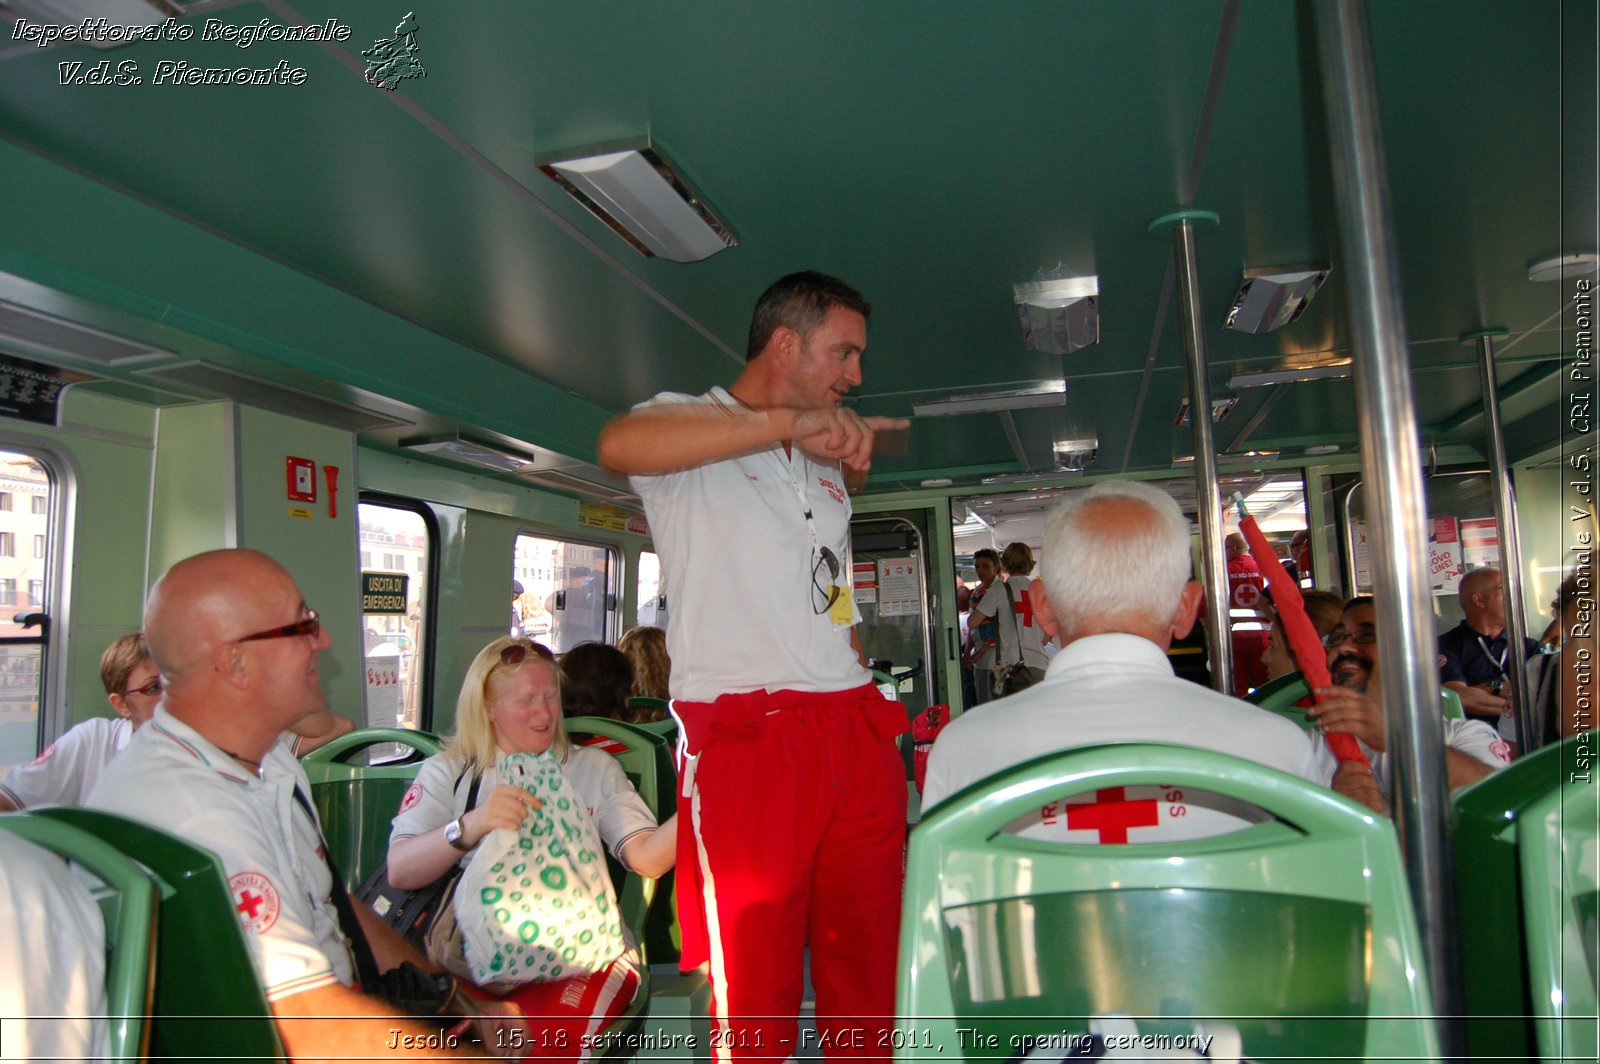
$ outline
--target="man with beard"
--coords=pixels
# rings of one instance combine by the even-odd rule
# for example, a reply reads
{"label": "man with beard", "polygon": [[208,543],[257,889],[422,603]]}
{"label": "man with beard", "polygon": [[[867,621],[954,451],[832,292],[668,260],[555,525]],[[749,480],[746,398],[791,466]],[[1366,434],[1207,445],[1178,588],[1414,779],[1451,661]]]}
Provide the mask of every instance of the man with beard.
{"label": "man with beard", "polygon": [[[1365,747],[1374,772],[1386,794],[1388,786],[1384,709],[1376,698],[1375,680],[1380,666],[1380,640],[1375,621],[1375,608],[1371,596],[1353,598],[1324,642],[1333,685],[1315,690],[1321,700],[1307,712],[1324,731],[1353,734]],[[1478,720],[1445,720],[1444,725],[1448,789],[1453,792],[1488,775],[1511,760],[1509,748],[1488,725]],[[1355,798],[1347,789],[1337,788]]]}

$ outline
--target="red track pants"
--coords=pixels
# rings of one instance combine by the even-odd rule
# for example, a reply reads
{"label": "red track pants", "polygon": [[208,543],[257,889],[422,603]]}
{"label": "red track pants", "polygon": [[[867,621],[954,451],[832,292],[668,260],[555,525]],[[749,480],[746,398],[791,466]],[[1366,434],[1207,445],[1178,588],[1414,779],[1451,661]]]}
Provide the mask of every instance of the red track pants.
{"label": "red track pants", "polygon": [[803,950],[809,942],[820,1042],[827,1056],[890,1056],[882,1039],[893,1026],[907,798],[903,763],[893,738],[909,729],[903,707],[868,687],[823,694],[786,691],[726,695],[711,703],[674,702],[683,735],[679,790],[678,890],[685,970],[709,961],[713,1001],[713,1060],[760,1057],[782,1060],[794,1053],[803,984]]}

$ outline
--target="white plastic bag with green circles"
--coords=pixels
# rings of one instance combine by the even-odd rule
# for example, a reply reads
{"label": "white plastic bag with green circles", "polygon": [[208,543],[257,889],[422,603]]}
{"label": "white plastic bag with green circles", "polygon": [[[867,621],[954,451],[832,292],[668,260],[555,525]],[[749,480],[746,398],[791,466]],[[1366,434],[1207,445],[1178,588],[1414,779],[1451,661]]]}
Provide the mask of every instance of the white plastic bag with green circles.
{"label": "white plastic bag with green circles", "polygon": [[548,752],[502,755],[496,766],[501,782],[522,787],[538,797],[543,807],[530,813],[518,830],[496,829],[484,839],[459,880],[453,902],[468,966],[476,983],[510,984],[552,981],[600,971],[623,954],[626,947],[617,901],[606,872],[601,840],[580,794],[561,771],[557,757]]}

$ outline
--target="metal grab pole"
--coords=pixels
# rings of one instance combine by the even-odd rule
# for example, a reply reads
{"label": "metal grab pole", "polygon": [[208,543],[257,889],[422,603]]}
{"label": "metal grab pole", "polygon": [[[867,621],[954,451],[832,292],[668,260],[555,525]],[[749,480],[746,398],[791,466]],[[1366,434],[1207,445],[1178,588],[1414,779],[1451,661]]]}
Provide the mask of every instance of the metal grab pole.
{"label": "metal grab pole", "polygon": [[1543,722],[1534,721],[1527,686],[1527,657],[1524,639],[1527,631],[1522,586],[1520,535],[1516,504],[1506,457],[1497,383],[1494,374],[1494,338],[1505,333],[1497,330],[1484,330],[1466,337],[1477,341],[1480,377],[1491,472],[1495,482],[1495,506],[1497,527],[1501,546],[1503,590],[1507,616],[1506,636],[1508,653],[1511,704],[1516,708],[1515,723],[1519,752],[1527,753],[1541,745]]}
{"label": "metal grab pole", "polygon": [[1195,257],[1195,229],[1191,220],[1184,218],[1173,227],[1174,249],[1178,273],[1178,294],[1190,398],[1190,413],[1194,444],[1194,467],[1207,605],[1206,627],[1213,688],[1224,694],[1233,694],[1233,666],[1229,606],[1230,601],[1220,514],[1221,507],[1203,334],[1199,314],[1200,297]]}
{"label": "metal grab pole", "polygon": [[1376,588],[1375,613],[1384,650],[1380,697],[1385,708],[1396,818],[1406,857],[1411,893],[1425,947],[1440,1044],[1446,1058],[1462,1057],[1460,973],[1456,945],[1456,916],[1448,841],[1445,763],[1436,661],[1437,643],[1427,568],[1428,557],[1418,429],[1413,401],[1398,268],[1366,8],[1360,0],[1316,0],[1314,10],[1323,99],[1327,114],[1340,237],[1349,286],[1349,312],[1365,482],[1371,487],[1368,507]]}

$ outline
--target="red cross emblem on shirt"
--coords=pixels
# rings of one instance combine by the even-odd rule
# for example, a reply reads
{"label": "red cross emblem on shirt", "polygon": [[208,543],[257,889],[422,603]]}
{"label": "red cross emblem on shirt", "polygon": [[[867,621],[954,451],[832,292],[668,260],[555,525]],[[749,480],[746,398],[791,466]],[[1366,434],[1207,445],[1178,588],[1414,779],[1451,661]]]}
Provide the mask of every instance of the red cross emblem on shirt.
{"label": "red cross emblem on shirt", "polygon": [[1014,606],[1014,611],[1016,615],[1022,618],[1022,625],[1029,628],[1033,627],[1033,608],[1031,603],[1029,590],[1025,589],[1018,594],[1018,600]]}
{"label": "red cross emblem on shirt", "polygon": [[1067,826],[1069,830],[1094,830],[1099,832],[1099,843],[1127,844],[1129,828],[1155,826],[1159,825],[1159,803],[1154,800],[1126,800],[1124,788],[1118,787],[1096,791],[1095,802],[1067,806]]}
{"label": "red cross emblem on shirt", "polygon": [[253,872],[240,872],[230,877],[229,885],[242,925],[247,932],[263,934],[271,930],[279,917],[280,905],[278,894],[271,881],[264,874]]}

